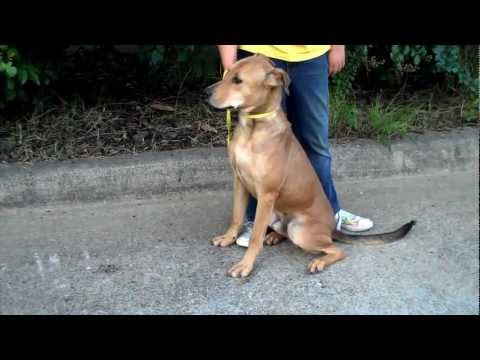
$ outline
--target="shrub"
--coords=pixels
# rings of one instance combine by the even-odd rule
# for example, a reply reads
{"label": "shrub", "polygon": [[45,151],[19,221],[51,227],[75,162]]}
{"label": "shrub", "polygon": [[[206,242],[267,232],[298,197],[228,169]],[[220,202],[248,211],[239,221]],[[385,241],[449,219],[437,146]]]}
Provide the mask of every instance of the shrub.
{"label": "shrub", "polygon": [[163,80],[168,77],[168,82],[178,85],[184,85],[184,84],[202,86],[207,82],[216,79],[219,75],[219,60],[215,46],[185,45],[148,45],[143,47],[139,53],[139,57],[142,63],[147,66],[147,81],[158,81],[160,76]]}
{"label": "shrub", "polygon": [[345,69],[332,79],[332,90],[338,94],[348,95],[354,87],[368,88],[389,87],[397,88],[411,85],[417,88],[426,88],[431,87],[435,84],[446,84],[450,89],[462,91],[468,97],[477,97],[479,84],[478,73],[478,47],[474,46],[444,45],[406,45],[376,46],[370,45],[360,46],[347,46],[347,59]]}
{"label": "shrub", "polygon": [[14,45],[0,45],[0,108],[5,108],[7,102],[12,102],[16,100],[27,101],[34,103],[39,100],[37,96],[41,88],[49,85],[52,80],[56,79],[56,73],[54,70],[54,62],[57,57],[51,49],[45,49],[41,50],[32,48],[28,49],[24,48],[20,49]]}
{"label": "shrub", "polygon": [[332,85],[335,96],[343,97],[348,95],[352,91],[353,85],[362,67],[365,68],[367,63],[368,45],[358,45],[354,46],[346,46],[346,67],[332,78]]}
{"label": "shrub", "polygon": [[[219,78],[220,74],[219,56],[214,45],[142,45],[138,54],[126,56],[117,54],[113,46],[93,46],[94,51],[85,51],[72,56],[64,56],[66,46],[51,48],[20,47],[13,45],[0,45],[0,107],[15,103],[23,103],[27,105],[40,105],[53,80],[59,80],[53,88],[58,91],[59,85],[64,85],[64,90],[82,94],[81,90],[95,98],[96,94],[90,93],[93,83],[95,92],[117,95],[117,89],[127,88],[132,90],[129,94],[142,92],[151,93],[159,89],[167,93],[174,93],[178,95],[182,89],[187,88],[195,90]],[[347,45],[347,58],[345,69],[331,79],[332,92],[338,99],[350,97],[355,90],[363,89],[376,91],[389,88],[393,91],[410,87],[417,89],[427,89],[439,85],[446,87],[449,91],[460,92],[469,99],[468,104],[478,103],[478,46],[442,45],[393,45],[389,46],[371,45]],[[347,115],[353,127],[355,125],[354,115]],[[69,78],[73,74],[74,82]]]}

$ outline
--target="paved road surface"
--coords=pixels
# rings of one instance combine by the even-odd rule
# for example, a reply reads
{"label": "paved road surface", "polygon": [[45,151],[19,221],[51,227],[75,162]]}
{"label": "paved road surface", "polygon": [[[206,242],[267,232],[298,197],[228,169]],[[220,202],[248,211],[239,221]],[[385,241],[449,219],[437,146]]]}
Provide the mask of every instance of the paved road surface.
{"label": "paved road surface", "polygon": [[306,265],[311,257],[287,242],[265,248],[252,275],[246,279],[232,279],[225,275],[228,268],[241,258],[244,249],[234,246],[222,250],[210,245],[210,238],[224,230],[230,217],[231,195],[229,191],[193,192],[142,200],[0,210],[0,313],[5,314],[478,314],[479,282],[478,200],[478,172],[461,172],[430,176],[417,176],[336,183],[346,209],[371,217],[376,223],[376,231],[389,230],[415,217],[417,225],[404,241],[381,247],[343,246],[349,255],[345,260],[317,275],[306,274]]}

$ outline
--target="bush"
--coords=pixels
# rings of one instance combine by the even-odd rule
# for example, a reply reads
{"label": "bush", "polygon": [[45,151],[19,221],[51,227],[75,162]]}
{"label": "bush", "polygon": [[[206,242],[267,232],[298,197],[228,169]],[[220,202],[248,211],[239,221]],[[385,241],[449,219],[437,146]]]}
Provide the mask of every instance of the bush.
{"label": "bush", "polygon": [[368,45],[359,45],[355,46],[346,46],[346,67],[332,78],[332,86],[336,96],[345,97],[343,96],[349,95],[353,88],[353,85],[361,69],[366,69],[368,58]]}
{"label": "bush", "polygon": [[[73,56],[64,56],[66,47],[44,48],[18,47],[14,45],[0,45],[0,108],[15,103],[40,106],[53,80],[59,80],[53,88],[57,90],[59,84],[63,86],[64,93],[77,92],[95,98],[97,93],[118,95],[117,89],[131,89],[130,94],[164,92],[178,94],[185,88],[196,90],[219,78],[220,74],[219,58],[215,46],[191,45],[142,45],[138,54],[126,56],[116,53],[113,46],[92,46],[93,51],[83,51]],[[391,89],[395,91],[407,88],[424,89],[441,86],[450,91],[460,92],[469,98],[469,103],[478,102],[478,50],[477,46],[439,45],[395,45],[389,46],[367,45],[347,46],[347,61],[345,69],[332,79],[332,92],[339,98],[351,97],[356,90],[368,90]]]}
{"label": "bush", "polygon": [[14,45],[0,45],[0,89],[0,108],[5,108],[6,104],[18,100],[35,104],[39,99],[38,95],[41,93],[41,89],[49,85],[51,81],[56,79],[56,73],[54,69],[55,62],[58,58],[58,51],[52,51],[52,49],[46,49],[24,48],[20,49]]}
{"label": "bush", "polygon": [[450,89],[459,90],[469,97],[477,97],[479,84],[478,73],[478,47],[474,46],[444,45],[403,45],[381,46],[366,45],[364,46],[347,46],[347,61],[345,69],[334,77],[332,81],[332,91],[343,96],[349,95],[354,87],[369,88],[390,87],[395,88],[411,86],[415,88],[427,88],[437,84],[445,84]]}
{"label": "bush", "polygon": [[146,66],[147,71],[145,80],[148,86],[148,82],[158,82],[159,78],[171,84],[195,86],[203,86],[207,82],[217,79],[219,75],[219,59],[215,46],[183,45],[148,45],[142,47],[139,56],[140,61]]}

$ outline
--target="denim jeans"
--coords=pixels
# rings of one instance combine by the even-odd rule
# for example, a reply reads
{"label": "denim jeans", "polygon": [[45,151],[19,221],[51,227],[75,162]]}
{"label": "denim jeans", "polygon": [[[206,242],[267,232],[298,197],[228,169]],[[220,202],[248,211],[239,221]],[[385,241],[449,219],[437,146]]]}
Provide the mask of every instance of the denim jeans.
{"label": "denim jeans", "polygon": [[[329,99],[328,76],[328,56],[325,54],[310,60],[299,62],[290,62],[274,59],[275,66],[284,69],[289,74],[291,81],[289,89],[290,95],[283,94],[282,107],[292,125],[292,130],[304,149],[323,187],[325,193],[335,213],[339,211],[340,207],[331,173],[331,155],[329,149],[328,131],[329,123]],[[247,221],[254,221],[257,203],[256,199],[250,196],[247,209],[246,217]],[[239,49],[238,54],[239,59],[252,54]]]}

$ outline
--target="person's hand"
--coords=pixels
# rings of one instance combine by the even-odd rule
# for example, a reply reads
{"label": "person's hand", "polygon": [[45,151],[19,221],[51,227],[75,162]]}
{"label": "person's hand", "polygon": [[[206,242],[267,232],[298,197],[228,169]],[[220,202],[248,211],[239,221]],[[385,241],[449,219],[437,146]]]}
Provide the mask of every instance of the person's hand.
{"label": "person's hand", "polygon": [[345,46],[343,45],[331,45],[331,48],[328,53],[329,67],[329,75],[332,76],[341,71],[345,65]]}
{"label": "person's hand", "polygon": [[236,62],[237,58],[237,51],[238,45],[217,45],[217,46],[221,60],[222,65],[225,71],[228,71],[233,65]]}

